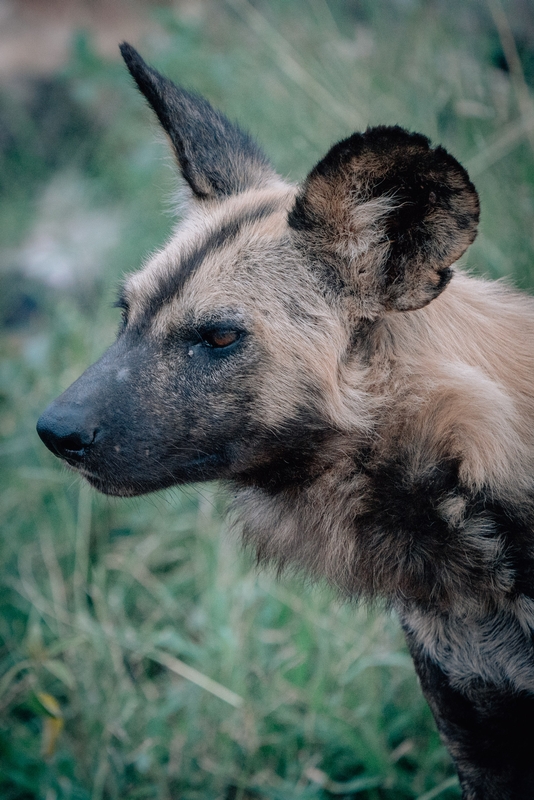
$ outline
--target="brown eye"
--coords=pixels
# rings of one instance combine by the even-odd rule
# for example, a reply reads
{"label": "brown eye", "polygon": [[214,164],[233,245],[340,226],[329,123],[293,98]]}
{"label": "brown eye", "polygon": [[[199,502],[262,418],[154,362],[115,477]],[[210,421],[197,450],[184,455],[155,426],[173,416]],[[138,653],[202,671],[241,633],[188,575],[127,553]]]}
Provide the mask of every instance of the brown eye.
{"label": "brown eye", "polygon": [[240,331],[230,330],[225,331],[208,331],[203,334],[204,341],[210,346],[216,348],[225,348],[237,342],[241,336]]}

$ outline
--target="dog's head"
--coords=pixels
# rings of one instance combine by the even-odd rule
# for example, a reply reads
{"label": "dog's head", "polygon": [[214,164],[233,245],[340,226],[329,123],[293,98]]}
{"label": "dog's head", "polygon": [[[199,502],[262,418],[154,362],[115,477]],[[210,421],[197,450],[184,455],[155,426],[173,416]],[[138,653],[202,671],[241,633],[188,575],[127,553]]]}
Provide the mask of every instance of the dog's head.
{"label": "dog's head", "polygon": [[115,344],[43,413],[36,428],[46,445],[104,493],[124,495],[140,494],[178,483],[219,478],[274,487],[305,480],[328,440],[341,431],[367,431],[372,410],[365,382],[364,331],[387,314],[417,311],[443,291],[451,276],[451,265],[474,239],[478,220],[478,197],[464,169],[441,147],[432,149],[426,137],[394,127],[377,127],[337,143],[298,188],[280,179],[253,141],[201,98],[179,88],[146,65],[132,46],[121,46],[129,70],[168,134],[190,196],[184,219],[165,249],[155,255],[142,271],[126,279],[118,301],[124,317]]}

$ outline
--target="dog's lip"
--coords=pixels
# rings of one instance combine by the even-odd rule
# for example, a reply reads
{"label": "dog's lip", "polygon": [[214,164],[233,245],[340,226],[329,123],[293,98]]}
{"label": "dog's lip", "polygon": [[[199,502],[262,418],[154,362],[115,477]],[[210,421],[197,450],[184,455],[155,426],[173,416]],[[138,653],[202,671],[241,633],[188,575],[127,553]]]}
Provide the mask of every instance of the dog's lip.
{"label": "dog's lip", "polygon": [[92,472],[78,462],[71,461],[63,456],[61,458],[63,463],[66,468],[75,472],[79,474],[83,477],[88,478],[94,474]]}
{"label": "dog's lip", "polygon": [[206,480],[212,480],[220,476],[209,476],[202,474],[202,470],[210,466],[224,467],[226,462],[222,454],[212,453],[195,457],[180,465],[178,470],[171,475],[168,483],[164,486],[160,482],[156,482],[152,485],[149,480],[145,483],[125,478],[123,484],[117,476],[110,477],[89,469],[84,465],[64,459],[65,465],[87,480],[94,489],[108,495],[126,497],[131,497],[154,492],[173,485],[181,485],[187,483]]}
{"label": "dog's lip", "polygon": [[[60,458],[65,462],[66,466],[79,472],[85,475],[86,469],[74,458],[70,458],[68,454],[73,451],[66,451],[66,454],[61,455],[56,453],[53,454]],[[75,451],[78,452],[81,454],[81,451]]]}
{"label": "dog's lip", "polygon": [[109,496],[126,497],[131,497],[146,493],[150,491],[150,489],[135,488],[127,485],[119,486],[97,476],[93,474],[87,474],[83,476],[87,479],[91,486],[100,492]]}

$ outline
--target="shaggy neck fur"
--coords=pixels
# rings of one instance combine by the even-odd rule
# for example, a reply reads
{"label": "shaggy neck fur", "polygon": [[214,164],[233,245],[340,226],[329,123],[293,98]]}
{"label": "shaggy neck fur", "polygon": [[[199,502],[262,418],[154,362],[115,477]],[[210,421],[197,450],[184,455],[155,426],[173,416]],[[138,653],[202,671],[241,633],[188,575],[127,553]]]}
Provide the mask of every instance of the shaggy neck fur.
{"label": "shaggy neck fur", "polygon": [[[533,523],[533,419],[527,415],[534,361],[534,303],[500,286],[457,275],[448,290],[425,309],[405,314],[391,314],[366,337],[366,354],[353,350],[358,376],[366,375],[366,390],[376,405],[391,408],[387,424],[375,424],[364,440],[356,418],[352,435],[331,432],[316,455],[307,481],[275,492],[257,485],[240,489],[235,504],[246,542],[255,548],[260,561],[274,562],[280,569],[292,566],[328,580],[347,596],[384,597],[390,602],[446,610],[470,607],[488,611],[507,604],[526,589],[534,569],[529,541]],[[510,363],[509,352],[515,352],[524,369]],[[351,382],[350,365],[345,367],[344,380]]]}

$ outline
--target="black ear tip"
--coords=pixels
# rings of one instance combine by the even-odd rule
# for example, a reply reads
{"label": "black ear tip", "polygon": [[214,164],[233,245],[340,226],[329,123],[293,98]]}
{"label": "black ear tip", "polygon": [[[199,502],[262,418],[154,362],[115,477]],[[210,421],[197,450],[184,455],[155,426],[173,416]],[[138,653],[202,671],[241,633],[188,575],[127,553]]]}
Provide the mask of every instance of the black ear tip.
{"label": "black ear tip", "polygon": [[122,42],[119,47],[121,55],[131,73],[135,67],[146,66],[144,61],[138,52],[133,46],[126,42]]}

